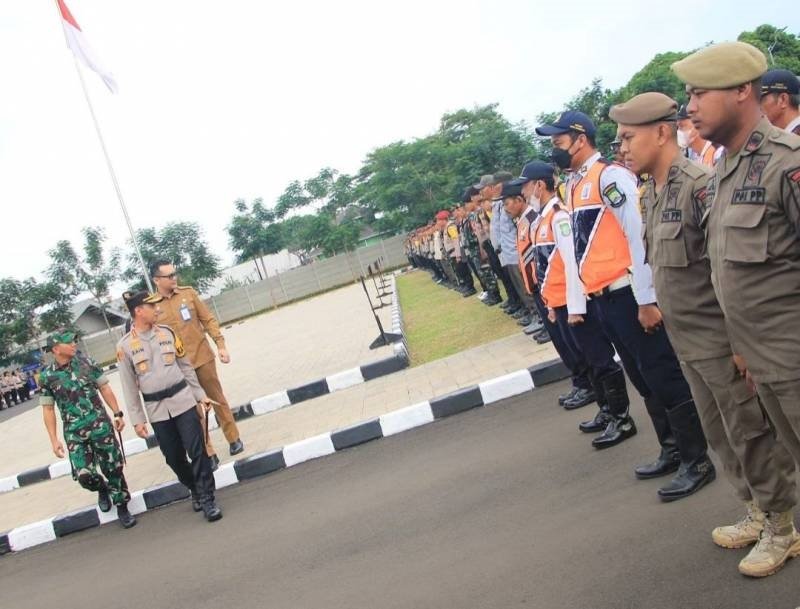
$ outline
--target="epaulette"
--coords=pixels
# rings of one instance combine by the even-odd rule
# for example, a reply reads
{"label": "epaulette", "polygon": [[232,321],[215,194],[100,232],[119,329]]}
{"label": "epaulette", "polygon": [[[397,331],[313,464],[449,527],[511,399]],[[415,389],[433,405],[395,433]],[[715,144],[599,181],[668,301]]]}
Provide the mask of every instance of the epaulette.
{"label": "epaulette", "polygon": [[796,150],[800,149],[800,137],[789,132],[774,127],[768,138],[770,142],[785,146],[792,150]]}
{"label": "epaulette", "polygon": [[696,180],[701,178],[710,176],[713,172],[704,166],[694,161],[690,160],[682,166],[682,171],[692,178]]}

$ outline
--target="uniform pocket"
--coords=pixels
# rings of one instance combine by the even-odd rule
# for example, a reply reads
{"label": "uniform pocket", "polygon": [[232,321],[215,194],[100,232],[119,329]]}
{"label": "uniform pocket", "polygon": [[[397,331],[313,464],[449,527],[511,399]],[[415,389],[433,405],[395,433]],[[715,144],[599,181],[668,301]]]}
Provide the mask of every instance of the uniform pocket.
{"label": "uniform pocket", "polygon": [[727,207],[722,218],[722,223],[725,230],[724,259],[731,262],[752,263],[761,263],[767,260],[768,244],[768,225],[764,218],[766,211],[766,205],[732,204]]}
{"label": "uniform pocket", "polygon": [[135,371],[137,375],[142,376],[149,373],[151,369],[151,365],[147,353],[142,351],[133,355],[132,359]]}
{"label": "uniform pocket", "polygon": [[725,417],[731,435],[738,436],[740,440],[745,441],[758,437],[770,431],[768,422],[757,396],[747,386],[746,382],[739,377],[730,384],[730,391],[732,399],[732,412]]}
{"label": "uniform pocket", "polygon": [[683,234],[683,225],[679,222],[659,222],[654,228],[654,242],[653,261],[656,266],[669,267],[684,267],[688,266],[688,259]]}

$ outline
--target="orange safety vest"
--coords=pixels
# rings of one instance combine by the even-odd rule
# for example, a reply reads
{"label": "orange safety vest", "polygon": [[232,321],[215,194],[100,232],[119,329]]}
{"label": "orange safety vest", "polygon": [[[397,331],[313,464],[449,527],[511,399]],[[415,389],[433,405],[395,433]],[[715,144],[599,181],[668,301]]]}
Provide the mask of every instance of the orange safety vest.
{"label": "orange safety vest", "polygon": [[536,281],[534,265],[534,249],[530,233],[531,224],[535,219],[537,215],[533,209],[530,209],[520,217],[517,223],[517,248],[519,261],[519,265],[526,290],[529,294],[533,294]]}
{"label": "orange safety vest", "polygon": [[702,165],[709,167],[714,167],[714,157],[716,149],[713,145],[709,145],[706,150],[702,153],[700,161]]}
{"label": "orange safety vest", "polygon": [[555,213],[560,209],[558,205],[554,205],[541,220],[535,233],[534,242],[537,279],[540,285],[540,293],[546,306],[553,308],[561,307],[567,304],[565,267],[560,253],[556,248],[556,242],[552,227],[552,223]]}
{"label": "orange safety vest", "polygon": [[575,253],[580,277],[587,295],[599,291],[626,275],[632,263],[628,243],[619,222],[603,200],[600,188],[600,178],[603,171],[610,163],[603,159],[599,159],[591,167],[585,176],[569,189],[568,205],[572,213],[573,235],[575,243]]}

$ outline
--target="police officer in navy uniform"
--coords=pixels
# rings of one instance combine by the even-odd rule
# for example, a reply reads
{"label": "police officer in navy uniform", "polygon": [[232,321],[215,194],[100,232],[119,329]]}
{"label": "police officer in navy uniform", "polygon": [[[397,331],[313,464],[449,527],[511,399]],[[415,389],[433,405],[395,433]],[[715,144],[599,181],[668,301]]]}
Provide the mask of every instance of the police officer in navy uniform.
{"label": "police officer in navy uniform", "polygon": [[[715,469],[707,454],[707,445],[690,390],[662,324],[661,314],[656,303],[651,270],[645,261],[637,178],[624,167],[601,158],[595,143],[596,128],[591,119],[581,112],[569,111],[563,113],[554,123],[537,128],[537,134],[552,137],[554,162],[563,170],[571,171],[566,187],[566,203],[572,217],[575,257],[586,298],[585,310],[570,310],[573,325],[581,323],[581,315],[587,312],[595,318],[614,345],[632,382],[638,373],[647,385],[639,388],[663,449],[655,462],[636,469],[637,477],[646,478],[678,472],[671,482],[657,492],[664,502],[687,497],[715,479]],[[592,442],[597,447],[617,443],[636,432],[627,410],[615,413],[613,407],[624,386],[624,377],[616,375],[604,379],[604,387],[614,415],[605,431]]]}
{"label": "police officer in navy uniform", "polygon": [[790,71],[782,69],[774,69],[765,73],[761,81],[761,108],[768,119],[774,126],[796,135],[800,135],[800,81],[797,76]]}

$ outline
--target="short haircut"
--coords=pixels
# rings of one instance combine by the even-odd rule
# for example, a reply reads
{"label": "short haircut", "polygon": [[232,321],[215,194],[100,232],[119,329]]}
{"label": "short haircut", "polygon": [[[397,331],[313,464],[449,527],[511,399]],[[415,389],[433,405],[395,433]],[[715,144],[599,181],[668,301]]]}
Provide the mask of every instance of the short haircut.
{"label": "short haircut", "polygon": [[539,180],[544,182],[546,188],[548,192],[555,192],[555,181],[554,176],[547,176],[549,177],[540,178]]}
{"label": "short haircut", "polygon": [[592,147],[596,147],[596,139],[595,135],[590,135],[590,134],[578,131],[570,131],[569,134],[572,142],[574,142],[580,135],[584,135],[589,143]]}
{"label": "short haircut", "polygon": [[171,261],[164,259],[155,259],[150,265],[149,269],[151,277],[157,277],[160,267],[167,265],[171,265],[172,263]]}
{"label": "short haircut", "polygon": [[760,101],[762,95],[761,90],[762,92],[762,79],[763,78],[759,77],[750,82],[753,89],[753,94],[756,100]]}

